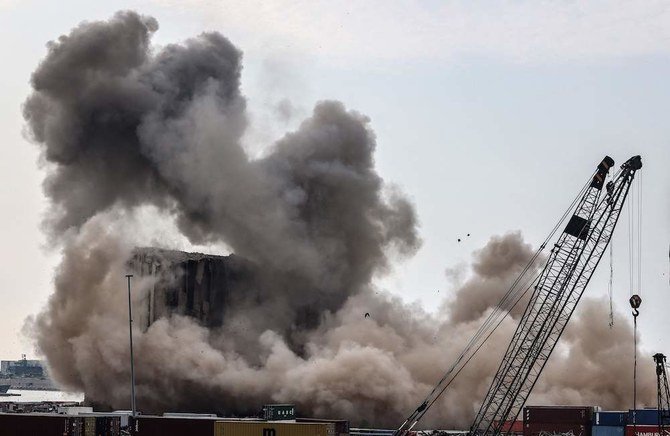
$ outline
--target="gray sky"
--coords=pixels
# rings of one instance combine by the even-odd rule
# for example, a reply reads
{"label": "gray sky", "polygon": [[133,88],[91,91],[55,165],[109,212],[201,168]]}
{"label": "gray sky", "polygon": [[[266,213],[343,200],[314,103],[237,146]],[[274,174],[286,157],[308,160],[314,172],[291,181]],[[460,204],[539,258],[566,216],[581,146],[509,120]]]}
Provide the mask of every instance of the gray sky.
{"label": "gray sky", "polygon": [[[298,1],[119,1],[113,2],[0,0],[0,21],[3,70],[0,80],[0,196],[4,210],[0,223],[2,240],[0,286],[0,359],[35,353],[20,332],[26,317],[37,312],[47,300],[58,253],[46,251],[39,223],[45,207],[36,147],[24,139],[20,108],[29,91],[29,75],[46,52],[45,44],[84,20],[108,19],[118,9],[132,9],[157,18],[161,26],[153,41],[159,45],[179,41],[206,30],[219,30],[244,52],[243,89],[249,100],[253,126],[246,139],[250,154],[257,154],[285,132],[297,126],[319,99],[337,99],[370,117],[378,139],[377,164],[382,177],[403,189],[417,206],[424,246],[414,258],[397,265],[392,275],[378,282],[388,290],[433,311],[452,286],[445,270],[465,265],[472,251],[482,246],[490,236],[520,229],[527,240],[537,246],[603,156],[608,153],[619,164],[634,154],[643,155],[643,302],[640,326],[643,344],[648,350],[670,352],[668,308],[668,245],[670,241],[670,123],[670,3],[658,1],[520,2]],[[622,220],[614,240],[616,306],[628,311],[627,222]],[[607,265],[605,261],[586,295],[599,296],[607,293]]]}

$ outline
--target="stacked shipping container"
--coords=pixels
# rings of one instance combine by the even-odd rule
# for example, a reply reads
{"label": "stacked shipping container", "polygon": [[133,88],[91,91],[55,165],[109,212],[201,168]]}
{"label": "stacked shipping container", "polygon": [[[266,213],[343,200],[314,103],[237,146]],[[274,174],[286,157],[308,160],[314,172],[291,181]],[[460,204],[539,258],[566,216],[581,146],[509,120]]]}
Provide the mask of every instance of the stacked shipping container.
{"label": "stacked shipping container", "polygon": [[608,426],[625,427],[628,422],[629,411],[599,411],[594,414],[594,426]]}
{"label": "stacked shipping container", "polygon": [[[657,425],[627,425],[625,431],[625,436],[659,436],[659,430]],[[667,428],[664,432],[664,436],[670,436],[670,432]]]}
{"label": "stacked shipping container", "polygon": [[[146,436],[186,435],[191,436],[349,436],[349,428],[348,421],[332,420],[328,422],[317,420],[302,420],[306,422],[276,422],[252,420],[224,420],[220,418],[177,418],[143,416],[130,419],[129,424],[133,435]],[[0,414],[0,436],[120,436],[120,416],[97,414],[93,416],[68,416],[52,414]]]}
{"label": "stacked shipping container", "polygon": [[557,434],[567,434],[575,436],[591,436],[591,430],[594,408],[591,406],[530,406],[524,408],[523,421],[524,428],[523,431],[524,436],[533,436]]}
{"label": "stacked shipping container", "polygon": [[181,435],[191,435],[195,436],[206,435],[214,435],[214,425],[215,419],[205,418],[183,418],[140,416],[130,420],[130,426],[134,435],[143,436],[166,435],[170,434]]}
{"label": "stacked shipping container", "polygon": [[595,408],[591,407],[557,407],[553,406],[540,407],[534,406],[524,408],[524,436],[544,436],[554,434],[568,434],[576,436],[670,436],[670,431],[666,431],[666,435],[658,435],[658,409],[644,409],[625,411],[596,411],[591,415]]}
{"label": "stacked shipping container", "polygon": [[[625,430],[625,436],[659,436],[658,421],[658,409],[638,409],[628,411],[628,424]],[[665,436],[670,436],[670,431],[665,430]]]}
{"label": "stacked shipping container", "polygon": [[63,436],[73,424],[70,420],[73,418],[55,415],[34,415],[12,414],[0,414],[0,436],[33,436],[37,435],[44,436]]}
{"label": "stacked shipping container", "polygon": [[131,427],[135,436],[163,436],[172,434],[177,435],[202,436],[337,436],[335,422],[277,422],[242,420],[221,420],[221,418],[177,418],[144,416],[131,419]]}
{"label": "stacked shipping container", "polygon": [[51,414],[0,414],[0,436],[79,436],[120,436],[120,416],[67,416]]}
{"label": "stacked shipping container", "polygon": [[[595,411],[591,406],[571,407],[530,406],[524,408],[523,421],[506,422],[502,432],[527,436],[570,435],[575,436],[670,436],[670,430],[663,435],[658,434],[658,410],[647,409],[624,411]],[[288,421],[228,420],[216,417],[163,417],[141,416],[129,421],[132,434],[139,436],[178,434],[196,436],[349,436],[349,422],[344,420],[328,420],[296,418],[294,422]],[[113,414],[93,414],[73,415],[0,413],[0,436],[121,436],[121,422],[128,420],[127,415]]]}
{"label": "stacked shipping container", "polygon": [[636,410],[629,410],[628,415],[628,423],[631,425],[635,423],[639,425],[658,425],[658,409],[638,409]]}
{"label": "stacked shipping container", "polygon": [[628,421],[628,412],[624,411],[599,411],[594,414],[594,420],[592,430],[592,436],[624,436],[625,432],[625,427]]}

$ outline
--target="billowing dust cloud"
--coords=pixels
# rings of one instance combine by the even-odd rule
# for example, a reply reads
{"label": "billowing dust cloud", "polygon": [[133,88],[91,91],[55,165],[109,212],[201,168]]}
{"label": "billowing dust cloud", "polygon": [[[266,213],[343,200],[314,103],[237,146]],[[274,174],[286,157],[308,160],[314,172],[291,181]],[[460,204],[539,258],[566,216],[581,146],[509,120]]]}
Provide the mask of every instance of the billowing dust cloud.
{"label": "billowing dust cloud", "polygon": [[[492,238],[484,248],[474,253],[471,272],[434,316],[376,290],[371,280],[389,269],[393,260],[413,254],[420,245],[414,208],[404,195],[383,181],[374,168],[375,138],[367,118],[334,101],[320,102],[297,130],[266,146],[264,157],[250,160],[241,142],[249,122],[240,88],[241,52],[219,33],[206,33],[184,42],[155,49],[150,42],[159,25],[154,19],[123,11],[108,21],[85,23],[48,45],[48,54],[32,76],[33,93],[25,103],[24,114],[34,141],[40,145],[46,177],[43,187],[52,204],[44,227],[55,247],[62,247],[62,262],[56,271],[54,292],[46,308],[30,324],[38,346],[47,359],[54,378],[65,387],[84,391],[89,400],[115,408],[128,408],[129,381],[125,276],[131,251],[152,228],[152,221],[138,218],[139,211],[148,208],[176,224],[176,231],[195,244],[222,244],[259,267],[261,290],[240,298],[221,328],[207,330],[188,317],[174,316],[156,321],[144,332],[135,330],[138,405],[143,412],[212,411],[229,414],[255,413],[266,402],[293,402],[302,415],[351,419],[356,424],[396,426],[413,410],[462,348],[533,253],[518,232]],[[582,403],[622,408],[629,405],[632,367],[632,327],[621,319],[609,330],[603,301],[584,301],[535,391],[535,402]],[[463,427],[469,424],[495,370],[519,312],[502,324],[498,338],[487,345],[426,418],[425,426]],[[642,401],[653,402],[652,365],[641,366]],[[134,282],[140,299],[149,279]]]}

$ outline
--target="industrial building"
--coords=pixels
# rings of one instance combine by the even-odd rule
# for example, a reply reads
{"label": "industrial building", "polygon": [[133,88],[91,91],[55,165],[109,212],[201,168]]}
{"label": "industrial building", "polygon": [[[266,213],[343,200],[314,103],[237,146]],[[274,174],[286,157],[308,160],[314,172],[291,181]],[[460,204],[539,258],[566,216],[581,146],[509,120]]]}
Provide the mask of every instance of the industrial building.
{"label": "industrial building", "polygon": [[45,370],[42,361],[38,360],[28,360],[24,354],[21,359],[16,361],[6,360],[0,361],[0,376],[5,377],[45,377]]}
{"label": "industrial building", "polygon": [[135,249],[130,265],[132,272],[139,277],[154,277],[155,281],[149,290],[136,317],[141,326],[145,329],[158,319],[176,314],[195,318],[206,327],[216,327],[222,324],[225,314],[225,309],[231,295],[241,292],[249,292],[256,288],[252,263],[236,255],[222,256],[143,247]]}

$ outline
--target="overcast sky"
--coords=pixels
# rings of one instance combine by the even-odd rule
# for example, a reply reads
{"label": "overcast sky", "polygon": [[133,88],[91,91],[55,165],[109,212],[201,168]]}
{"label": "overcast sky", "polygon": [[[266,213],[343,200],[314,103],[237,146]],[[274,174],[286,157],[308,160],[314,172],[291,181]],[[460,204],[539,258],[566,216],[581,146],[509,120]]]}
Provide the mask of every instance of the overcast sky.
{"label": "overcast sky", "polygon": [[[670,1],[460,1],[292,1],[34,1],[0,0],[2,72],[0,76],[0,196],[4,212],[0,218],[0,266],[0,359],[35,355],[29,340],[20,334],[26,317],[37,312],[47,301],[58,253],[45,250],[39,223],[46,207],[36,146],[24,139],[21,106],[29,92],[29,75],[46,53],[45,44],[85,20],[107,19],[120,9],[132,9],[155,18],[161,23],[153,43],[160,45],[176,42],[204,31],[219,30],[244,52],[243,90],[248,98],[252,127],[245,140],[250,154],[256,155],[309,114],[316,100],[335,99],[368,116],[377,135],[377,166],[382,176],[402,189],[416,203],[424,246],[414,258],[397,264],[391,276],[378,280],[381,287],[433,311],[453,286],[446,270],[462,270],[473,252],[493,235],[518,230],[536,247],[606,153],[619,164],[636,153],[643,156],[643,281],[640,332],[646,350],[670,353],[669,326],[668,248],[670,237]],[[614,241],[616,307],[628,312],[627,222],[623,218]],[[608,258],[585,293],[593,297],[607,294]]]}

